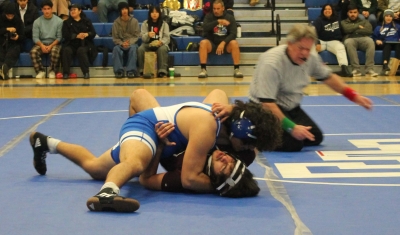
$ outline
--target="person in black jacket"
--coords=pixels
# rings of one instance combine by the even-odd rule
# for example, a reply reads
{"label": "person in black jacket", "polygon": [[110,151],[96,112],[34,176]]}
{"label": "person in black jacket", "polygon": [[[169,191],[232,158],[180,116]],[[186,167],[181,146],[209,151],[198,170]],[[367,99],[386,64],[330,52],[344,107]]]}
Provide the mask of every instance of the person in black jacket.
{"label": "person in black jacket", "polygon": [[[89,72],[89,68],[90,64],[94,61],[97,56],[97,51],[94,45],[93,38],[95,37],[96,33],[92,23],[82,12],[82,6],[78,4],[73,4],[70,9],[70,16],[67,20],[63,22],[62,34],[64,39],[64,43],[62,51],[63,79],[68,79],[70,76],[70,67],[73,61],[73,57],[76,55],[78,59],[83,75],[86,80],[90,78]],[[70,77],[76,77],[75,75]]]}
{"label": "person in black jacket", "polygon": [[331,4],[325,4],[321,9],[321,13],[319,17],[315,20],[314,24],[318,37],[316,47],[316,51],[319,52],[326,50],[336,55],[338,63],[341,67],[341,71],[338,75],[345,77],[351,77],[353,76],[348,66],[348,62],[346,50],[344,44],[341,42],[342,38],[342,34],[340,26],[340,22]]}
{"label": "person in black jacket", "polygon": [[339,20],[343,20],[347,19],[348,15],[347,17],[348,6],[352,4],[353,5],[355,4],[355,0],[338,0],[338,2],[336,6],[336,11],[337,11],[339,16]]}
{"label": "person in black jacket", "polygon": [[0,17],[0,69],[0,78],[5,80],[9,79],[8,75],[9,69],[13,67],[16,63],[19,57],[21,44],[25,37],[23,29],[24,29],[23,24],[21,19],[15,16],[15,5],[12,3],[8,3],[3,7],[3,12]]}
{"label": "person in black jacket", "polygon": [[[33,23],[39,16],[38,8],[32,3],[27,0],[17,0],[16,4],[16,16],[18,16],[22,20],[24,24],[24,30],[26,39],[27,38],[32,39],[32,31]],[[22,16],[23,13],[23,18]]]}
{"label": "person in black jacket", "polygon": [[222,0],[216,0],[213,4],[213,12],[206,15],[203,24],[204,39],[200,42],[199,51],[199,56],[201,68],[201,72],[199,73],[198,78],[207,78],[208,76],[206,68],[207,58],[209,53],[214,53],[218,55],[221,55],[225,53],[228,53],[232,55],[234,66],[234,72],[233,76],[236,78],[243,78],[243,73],[239,70],[240,56],[240,52],[239,45],[236,39],[237,31],[237,27],[235,19],[231,14],[226,14],[224,4]]}

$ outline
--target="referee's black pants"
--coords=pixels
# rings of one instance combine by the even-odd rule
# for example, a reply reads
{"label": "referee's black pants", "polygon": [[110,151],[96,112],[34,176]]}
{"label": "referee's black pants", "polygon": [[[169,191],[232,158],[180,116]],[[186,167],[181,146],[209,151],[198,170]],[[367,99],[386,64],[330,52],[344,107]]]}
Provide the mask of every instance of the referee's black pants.
{"label": "referee's black pants", "polygon": [[303,109],[299,106],[289,111],[286,111],[279,107],[286,117],[293,121],[295,123],[299,125],[307,126],[311,126],[313,128],[309,131],[315,136],[315,141],[311,141],[307,139],[303,140],[298,140],[294,138],[291,134],[285,131],[283,133],[282,143],[281,147],[277,148],[276,151],[292,152],[299,151],[305,146],[315,146],[320,144],[323,140],[323,133],[317,125],[307,114]]}

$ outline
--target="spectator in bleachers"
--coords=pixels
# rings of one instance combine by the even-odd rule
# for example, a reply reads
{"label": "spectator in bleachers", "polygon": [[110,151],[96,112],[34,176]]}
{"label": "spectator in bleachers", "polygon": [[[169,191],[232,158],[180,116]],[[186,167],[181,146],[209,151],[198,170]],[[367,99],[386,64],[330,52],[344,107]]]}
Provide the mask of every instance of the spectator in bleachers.
{"label": "spectator in bleachers", "polygon": [[377,15],[379,22],[383,22],[383,14],[382,14],[385,10],[390,9],[394,11],[394,20],[396,21],[400,21],[399,11],[400,9],[400,0],[378,0],[378,11]]}
{"label": "spectator in bleachers", "polygon": [[56,16],[52,12],[52,4],[51,0],[43,0],[41,4],[41,8],[43,15],[38,18],[34,21],[32,32],[32,37],[35,44],[30,52],[31,59],[35,70],[37,74],[36,78],[45,78],[45,73],[41,58],[42,54],[49,54],[50,60],[50,71],[48,74],[48,78],[55,78],[55,72],[57,64],[59,60],[61,47],[60,43],[62,38],[62,28],[63,20]]}
{"label": "spectator in bleachers", "polygon": [[31,39],[32,39],[32,29],[34,21],[39,17],[39,13],[37,7],[31,3],[26,0],[17,0],[17,6],[16,13],[17,11],[17,16],[22,19],[23,22],[25,27],[24,26],[25,37]]}
{"label": "spectator in bleachers", "polygon": [[214,53],[218,55],[221,55],[225,53],[231,53],[234,65],[234,78],[242,78],[243,75],[239,68],[240,58],[240,51],[238,43],[236,39],[237,32],[237,28],[235,19],[232,15],[225,12],[224,3],[220,0],[216,0],[213,4],[213,12],[206,15],[203,24],[203,30],[205,39],[200,42],[199,51],[199,55],[201,67],[201,71],[198,76],[200,78],[204,78],[208,77],[206,66],[207,61],[208,53]]}
{"label": "spectator in bleachers", "polygon": [[[138,50],[137,42],[140,35],[140,32],[138,20],[129,15],[129,7],[128,3],[124,2],[120,2],[118,5],[120,16],[114,21],[112,29],[112,35],[114,44],[117,45],[113,49],[113,66],[116,79],[124,77],[124,64],[126,64],[126,70],[128,78],[134,78],[137,74],[137,48]],[[123,59],[127,58],[125,62]]]}
{"label": "spectator in bleachers", "polygon": [[156,6],[150,6],[148,13],[148,19],[143,22],[141,28],[141,33],[142,43],[138,50],[139,74],[143,75],[144,64],[145,56],[145,51],[156,51],[157,55],[157,61],[158,69],[157,73],[158,77],[166,77],[167,73],[168,65],[168,46],[170,39],[169,31],[169,27],[167,23],[162,20],[161,16],[161,12],[160,7]]}
{"label": "spectator in bleachers", "polygon": [[340,27],[340,23],[336,14],[331,4],[326,4],[322,7],[320,16],[314,21],[314,25],[318,36],[316,47],[317,52],[319,52],[327,50],[336,55],[338,62],[341,67],[341,71],[340,75],[344,77],[351,77],[353,76],[348,67],[348,62],[347,57],[346,50],[342,42],[342,33]]}
{"label": "spectator in bleachers", "polygon": [[377,20],[376,15],[377,9],[378,3],[377,5],[377,0],[355,0],[357,6],[359,11],[359,18],[362,19],[369,19],[367,20],[371,23],[373,30],[377,25]]}
{"label": "spectator in bleachers", "polygon": [[60,18],[64,20],[68,19],[69,14],[69,10],[70,0],[51,0],[53,4],[52,11],[55,15],[59,16]]}
{"label": "spectator in bleachers", "polygon": [[[224,4],[225,9],[227,13],[234,15],[233,7],[234,5],[234,0],[222,0]],[[213,3],[216,0],[211,0],[210,2],[212,7]]]}
{"label": "spectator in bleachers", "polygon": [[338,2],[336,6],[336,11],[338,12],[340,20],[343,20],[347,18],[347,12],[348,6],[354,4],[354,1],[356,0],[338,0]]}
{"label": "spectator in bleachers", "polygon": [[5,80],[9,79],[8,75],[9,69],[13,67],[16,63],[19,57],[21,44],[25,38],[23,29],[23,25],[22,20],[15,15],[15,4],[8,2],[3,8],[3,12],[0,16],[0,78]]}
{"label": "spectator in bleachers", "polygon": [[375,77],[379,75],[373,70],[374,64],[375,44],[371,37],[372,35],[372,27],[368,20],[360,19],[358,9],[356,5],[350,5],[348,8],[348,18],[341,21],[341,25],[344,35],[344,44],[346,48],[353,70],[353,76],[361,76],[360,66],[357,51],[358,49],[364,51],[365,51],[366,60],[365,65],[365,73]]}
{"label": "spectator in bleachers", "polygon": [[119,3],[124,2],[124,3],[128,2],[129,8],[129,12],[132,12],[135,6],[136,2],[135,0],[98,0],[91,0],[92,10],[94,12],[98,14],[99,20],[99,21],[103,23],[107,23],[108,21],[108,12],[114,10],[118,10],[119,12]]}
{"label": "spectator in bleachers", "polygon": [[400,28],[400,24],[393,22],[394,12],[390,9],[386,9],[383,14],[384,21],[381,26],[377,26],[374,31],[373,35],[373,39],[375,40],[377,47],[383,51],[383,66],[382,70],[381,75],[388,75],[390,70],[388,65],[390,58],[391,50],[395,49],[395,58],[400,59],[400,44],[392,44],[386,42],[399,42],[400,36],[398,31]]}
{"label": "spectator in bleachers", "polygon": [[93,40],[96,35],[96,33],[92,23],[85,15],[82,11],[82,6],[79,4],[72,4],[70,10],[70,17],[63,22],[62,35],[64,39],[62,50],[62,54],[63,78],[66,79],[70,77],[76,77],[76,74],[70,74],[70,67],[73,61],[74,56],[78,58],[78,59],[81,70],[85,79],[90,79],[89,71],[89,67],[92,62],[96,59],[97,55],[97,51],[95,46]]}

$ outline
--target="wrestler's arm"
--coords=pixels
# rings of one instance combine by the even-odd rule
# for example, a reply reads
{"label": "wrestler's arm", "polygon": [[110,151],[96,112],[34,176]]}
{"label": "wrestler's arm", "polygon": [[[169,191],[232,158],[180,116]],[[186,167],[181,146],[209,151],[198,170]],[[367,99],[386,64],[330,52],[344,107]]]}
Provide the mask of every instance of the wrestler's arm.
{"label": "wrestler's arm", "polygon": [[216,135],[216,123],[213,117],[207,116],[199,117],[203,122],[192,122],[192,123],[189,129],[189,141],[184,157],[183,161],[181,177],[182,183],[183,188],[203,193],[208,193],[215,192],[211,185],[209,177],[203,173],[204,166],[207,159],[207,154],[209,150],[213,147],[215,141]]}

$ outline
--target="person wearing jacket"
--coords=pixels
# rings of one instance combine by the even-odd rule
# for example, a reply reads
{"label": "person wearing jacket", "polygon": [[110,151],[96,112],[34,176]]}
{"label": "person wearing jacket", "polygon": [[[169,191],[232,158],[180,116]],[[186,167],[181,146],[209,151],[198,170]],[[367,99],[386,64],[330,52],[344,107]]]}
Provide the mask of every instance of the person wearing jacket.
{"label": "person wearing jacket", "polygon": [[[125,76],[124,68],[124,64],[126,64],[126,72],[128,78],[134,78],[137,74],[137,65],[136,67],[137,59],[137,43],[140,33],[138,20],[129,15],[129,7],[128,3],[124,2],[120,2],[118,5],[120,16],[114,21],[112,29],[112,35],[114,44],[117,45],[113,49],[113,64],[115,76],[117,78],[121,78]],[[127,58],[125,62],[124,58]]]}
{"label": "person wearing jacket", "polygon": [[237,27],[235,19],[232,15],[225,12],[224,4],[222,0],[216,0],[213,4],[213,11],[206,15],[203,24],[204,39],[200,42],[199,51],[199,57],[201,68],[198,78],[207,78],[208,75],[206,67],[207,59],[209,53],[213,53],[219,55],[226,53],[228,53],[232,55],[234,65],[233,78],[243,78],[243,73],[239,70],[240,58],[240,52],[239,45],[236,39],[237,31]]}
{"label": "person wearing jacket", "polygon": [[333,6],[330,4],[325,4],[321,10],[321,14],[314,22],[314,26],[316,30],[318,37],[316,48],[317,52],[325,51],[326,50],[336,55],[338,62],[341,67],[341,71],[338,75],[345,77],[351,77],[353,76],[348,67],[348,63],[346,51],[345,47],[341,41],[342,39],[342,34],[339,21],[335,11],[333,10]]}
{"label": "person wearing jacket", "polygon": [[338,0],[337,4],[335,9],[339,16],[339,19],[342,20],[346,19],[347,17],[347,10],[349,5],[354,4],[354,1],[356,0]]}
{"label": "person wearing jacket", "polygon": [[365,73],[375,77],[379,75],[373,70],[374,65],[375,47],[374,42],[371,37],[372,33],[372,27],[368,20],[358,18],[359,14],[357,6],[351,4],[348,8],[348,18],[341,21],[341,25],[344,35],[344,44],[346,48],[353,70],[353,76],[361,76],[360,66],[358,57],[357,50],[361,50],[366,52]]}
{"label": "person wearing jacket", "polygon": [[99,20],[102,23],[107,23],[108,21],[108,12],[112,11],[113,10],[118,10],[119,12],[119,3],[126,2],[124,3],[128,2],[129,7],[128,5],[129,12],[132,12],[136,4],[136,0],[91,0],[92,10],[94,12],[98,14]]}
{"label": "person wearing jacket", "polygon": [[160,7],[156,6],[150,6],[148,13],[148,19],[143,22],[141,27],[141,31],[142,45],[138,48],[138,52],[139,74],[143,75],[145,51],[156,51],[157,55],[157,61],[158,69],[157,73],[158,77],[166,77],[167,73],[168,65],[168,45],[170,41],[169,28],[168,24],[161,19],[161,12]]}
{"label": "person wearing jacket", "polygon": [[371,23],[373,30],[377,25],[377,19],[376,14],[378,5],[377,0],[355,0],[355,2],[357,5],[359,12],[359,18],[362,19],[366,19]]}
{"label": "person wearing jacket", "polygon": [[0,78],[5,80],[9,79],[8,75],[9,69],[13,67],[16,63],[19,57],[20,53],[21,44],[25,38],[22,20],[15,15],[15,5],[12,3],[8,3],[3,7],[3,12],[0,16]]}
{"label": "person wearing jacket", "polygon": [[95,46],[93,40],[96,35],[96,33],[92,23],[84,14],[82,11],[82,6],[78,4],[73,4],[70,9],[70,17],[66,20],[63,23],[62,33],[64,40],[62,51],[62,59],[63,71],[62,78],[67,79],[70,77],[76,77],[76,75],[70,73],[70,67],[75,56],[78,58],[79,64],[85,80],[90,78],[89,72],[89,68],[90,64],[94,61],[97,56],[97,51]]}
{"label": "person wearing jacket", "polygon": [[400,59],[400,44],[392,44],[386,42],[399,42],[400,36],[398,31],[400,28],[400,24],[393,22],[394,16],[394,12],[390,9],[386,9],[383,14],[384,21],[381,26],[376,27],[373,34],[373,38],[377,46],[377,48],[382,49],[383,53],[383,63],[382,61],[383,66],[382,70],[381,75],[388,75],[390,71],[388,64],[390,59],[391,50],[395,49],[395,58]]}
{"label": "person wearing jacket", "polygon": [[32,39],[32,29],[34,21],[39,17],[39,15],[38,8],[32,3],[31,3],[27,0],[17,0],[16,5],[16,15],[21,19],[24,24],[24,28],[25,36],[28,39]]}
{"label": "person wearing jacket", "polygon": [[400,16],[399,18],[400,12],[399,14],[400,4],[400,0],[378,0],[378,4],[377,17],[379,22],[383,22],[383,12],[388,9],[392,9],[394,12],[394,21],[400,21]]}

